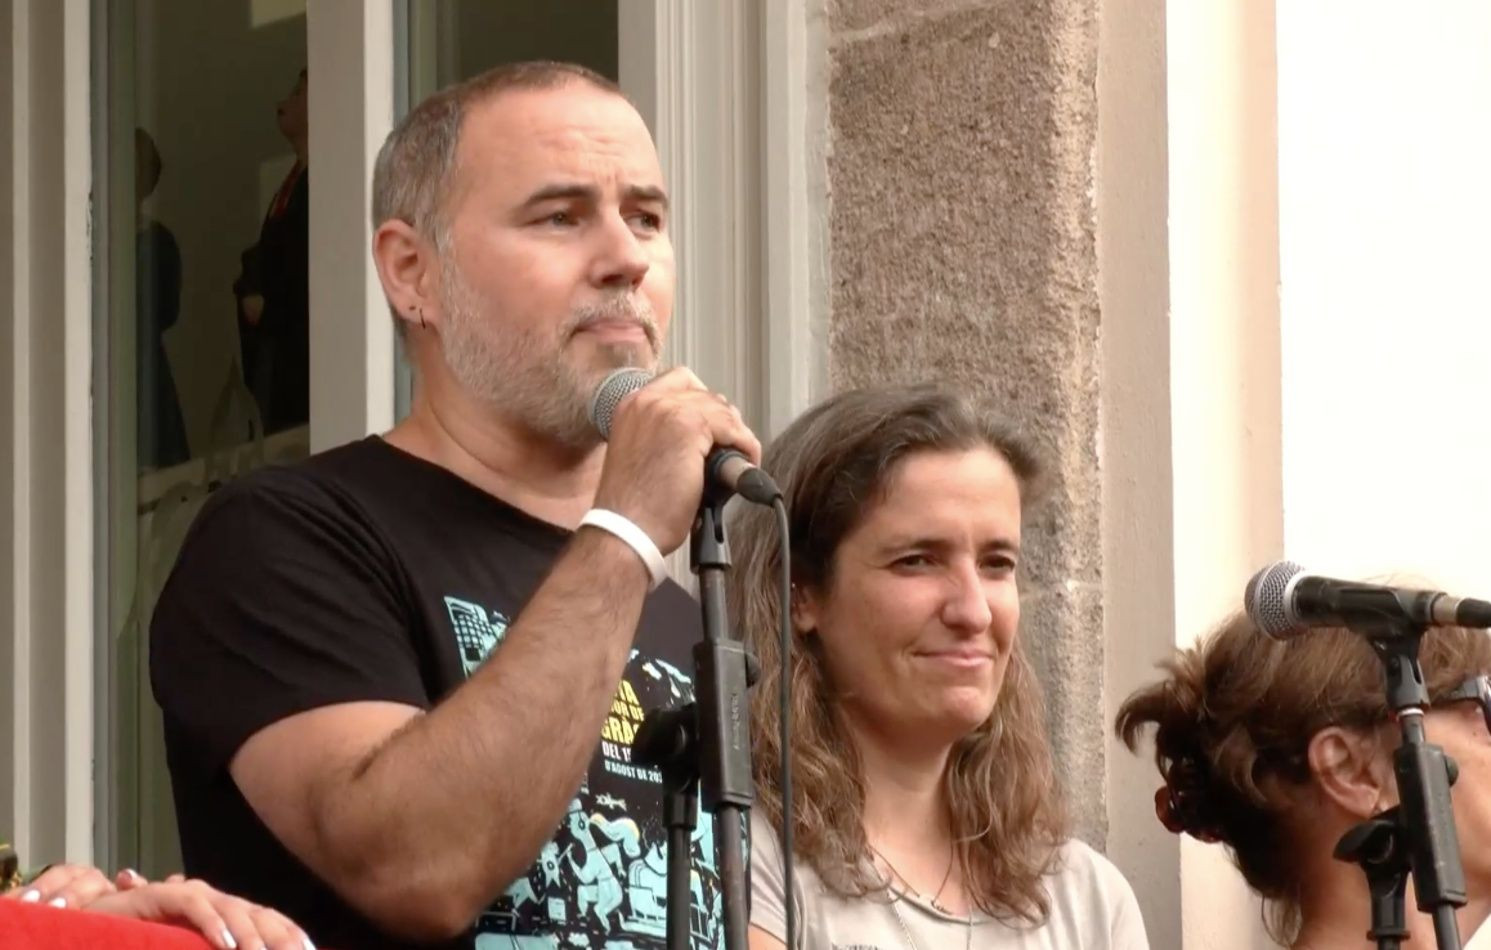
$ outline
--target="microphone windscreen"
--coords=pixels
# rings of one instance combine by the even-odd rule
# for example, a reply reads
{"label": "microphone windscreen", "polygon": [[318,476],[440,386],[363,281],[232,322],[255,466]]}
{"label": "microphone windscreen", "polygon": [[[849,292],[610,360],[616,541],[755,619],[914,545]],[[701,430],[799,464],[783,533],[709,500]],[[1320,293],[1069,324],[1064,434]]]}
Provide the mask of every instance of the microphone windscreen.
{"label": "microphone windscreen", "polygon": [[648,384],[653,379],[653,373],[632,366],[612,371],[597,387],[591,399],[588,412],[589,418],[603,439],[609,439],[614,414],[619,404],[626,396]]}
{"label": "microphone windscreen", "polygon": [[1292,561],[1279,561],[1267,566],[1254,575],[1247,585],[1244,597],[1245,609],[1252,622],[1262,632],[1272,637],[1280,637],[1293,633],[1297,626],[1293,611],[1287,597],[1289,584],[1297,576],[1304,573],[1304,568]]}

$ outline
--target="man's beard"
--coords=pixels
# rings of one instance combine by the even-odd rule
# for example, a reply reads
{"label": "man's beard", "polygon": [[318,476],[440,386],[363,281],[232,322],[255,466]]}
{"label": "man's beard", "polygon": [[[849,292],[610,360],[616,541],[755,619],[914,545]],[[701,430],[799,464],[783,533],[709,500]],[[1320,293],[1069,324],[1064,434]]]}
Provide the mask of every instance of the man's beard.
{"label": "man's beard", "polygon": [[[654,315],[647,299],[619,295],[574,312],[550,338],[542,330],[501,328],[485,318],[479,299],[451,261],[443,269],[443,304],[446,316],[440,335],[444,359],[457,382],[478,400],[534,432],[572,449],[590,449],[601,439],[588,417],[589,400],[602,378],[614,369],[636,366],[653,369],[657,362],[658,336]],[[648,344],[609,344],[599,347],[594,366],[581,368],[565,358],[564,348],[576,332],[600,320],[634,320],[644,328]]]}

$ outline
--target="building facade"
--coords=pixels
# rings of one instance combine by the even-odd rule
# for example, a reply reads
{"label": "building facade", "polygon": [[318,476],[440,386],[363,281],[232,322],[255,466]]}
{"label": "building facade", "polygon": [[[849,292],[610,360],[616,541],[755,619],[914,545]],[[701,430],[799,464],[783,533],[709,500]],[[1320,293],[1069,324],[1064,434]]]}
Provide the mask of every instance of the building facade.
{"label": "building facade", "polygon": [[[1047,686],[1050,726],[1079,834],[1110,855],[1136,886],[1155,947],[1263,948],[1257,910],[1218,849],[1168,835],[1152,817],[1156,770],[1110,737],[1113,711],[1161,658],[1237,609],[1247,576],[1283,554],[1341,574],[1415,569],[1472,594],[1491,585],[1483,488],[1491,431],[1479,373],[1491,348],[1491,311],[1474,275],[1488,254],[1491,14],[1474,0],[1444,0],[1409,23],[1392,3],[1117,0],[627,0],[541,4],[418,0],[0,0],[5,251],[0,257],[0,500],[0,816],[25,854],[167,870],[176,860],[169,791],[144,667],[143,620],[195,507],[224,478],[389,427],[407,403],[408,379],[366,250],[372,157],[397,116],[430,90],[499,62],[536,57],[576,59],[616,78],[653,126],[675,204],[681,297],[667,359],[690,365],[768,435],[824,393],[877,380],[941,379],[998,400],[1054,461],[1054,493],[1026,528],[1025,628]],[[241,316],[265,217],[292,197],[298,153],[284,122],[305,70],[309,322],[308,417],[268,430],[261,424]],[[1429,466],[1415,446],[1454,449]]]}

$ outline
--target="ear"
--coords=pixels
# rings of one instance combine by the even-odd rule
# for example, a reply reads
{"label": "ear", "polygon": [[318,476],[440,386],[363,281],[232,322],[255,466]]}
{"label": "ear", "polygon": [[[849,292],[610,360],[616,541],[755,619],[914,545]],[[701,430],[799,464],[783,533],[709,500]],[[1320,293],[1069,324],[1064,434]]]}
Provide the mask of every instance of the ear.
{"label": "ear", "polygon": [[1396,795],[1391,766],[1386,752],[1376,736],[1332,725],[1321,730],[1311,738],[1307,752],[1307,758],[1315,784],[1325,798],[1350,815],[1365,819],[1396,803]]}
{"label": "ear", "polygon": [[401,220],[392,219],[382,223],[375,231],[372,241],[372,254],[381,284],[393,310],[410,330],[424,326],[436,325],[442,316],[439,305],[438,283],[439,267],[432,245],[409,224]]}
{"label": "ear", "polygon": [[806,585],[793,584],[792,588],[791,605],[791,618],[794,631],[800,635],[809,633],[817,629],[822,608],[819,597],[814,590]]}

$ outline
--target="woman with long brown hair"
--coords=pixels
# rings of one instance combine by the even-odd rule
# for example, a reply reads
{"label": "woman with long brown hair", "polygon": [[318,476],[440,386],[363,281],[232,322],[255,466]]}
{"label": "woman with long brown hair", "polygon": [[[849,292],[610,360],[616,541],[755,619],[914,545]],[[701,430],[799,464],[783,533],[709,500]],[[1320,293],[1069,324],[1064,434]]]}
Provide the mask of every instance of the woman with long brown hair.
{"label": "woman with long brown hair", "polygon": [[[1051,763],[1039,685],[1017,637],[1020,607],[1016,581],[1023,507],[1034,499],[1039,472],[1033,454],[991,415],[945,389],[923,386],[858,390],[834,396],[800,417],[769,447],[763,464],[785,492],[791,536],[791,650],[786,660],[793,718],[791,802],[783,801],[778,725],[780,556],[771,511],[743,511],[731,530],[735,559],[731,611],[763,666],[752,700],[757,802],[752,821],[752,950],[783,947],[786,902],[796,903],[804,947],[1144,948],[1148,945],[1133,893],[1114,867],[1090,848],[1071,839]],[[794,893],[787,896],[777,830],[792,816]]]}
{"label": "woman with long brown hair", "polygon": [[[1117,716],[1116,730],[1131,749],[1153,727],[1156,761],[1164,783],[1155,795],[1158,818],[1169,830],[1227,846],[1248,885],[1263,898],[1267,930],[1279,945],[1305,950],[1366,947],[1370,916],[1369,891],[1361,869],[1333,858],[1334,847],[1349,829],[1398,803],[1392,760],[1400,735],[1387,707],[1382,664],[1364,638],[1343,628],[1314,629],[1281,642],[1266,637],[1241,613],[1163,664],[1163,677],[1128,698]],[[1491,641],[1485,632],[1447,627],[1431,631],[1422,644],[1420,659],[1431,704],[1424,721],[1428,740],[1443,747],[1460,769],[1451,793],[1470,901],[1458,914],[1461,935],[1476,931],[1491,910],[1491,731]],[[1436,947],[1431,919],[1414,910],[1411,886],[1406,906],[1411,936],[1401,944],[1405,950]]]}

